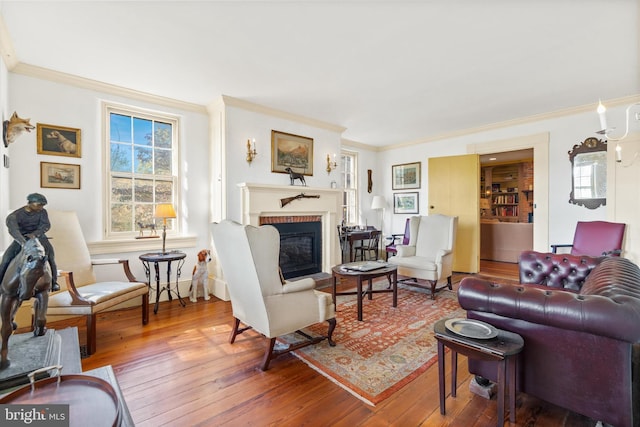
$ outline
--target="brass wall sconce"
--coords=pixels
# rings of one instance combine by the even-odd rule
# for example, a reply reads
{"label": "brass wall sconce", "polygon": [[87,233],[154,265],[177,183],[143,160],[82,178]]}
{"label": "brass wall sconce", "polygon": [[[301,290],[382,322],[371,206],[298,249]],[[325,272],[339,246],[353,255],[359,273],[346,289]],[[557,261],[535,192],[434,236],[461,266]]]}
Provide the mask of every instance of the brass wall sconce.
{"label": "brass wall sconce", "polygon": [[328,174],[330,174],[332,170],[336,169],[337,167],[337,163],[335,160],[335,153],[333,156],[334,161],[331,161],[331,158],[329,154],[327,154],[327,165],[326,170]]}
{"label": "brass wall sconce", "polygon": [[[248,139],[247,142],[247,146],[246,161],[250,164],[254,159],[257,155],[257,152],[255,148],[255,139],[252,141]],[[251,144],[253,141],[253,149]]]}
{"label": "brass wall sconce", "polygon": [[[616,142],[615,153],[617,163],[622,163],[622,148],[620,145],[620,141],[624,140],[629,135],[630,129],[630,124],[635,118],[635,121],[640,121],[640,112],[636,112],[632,119],[631,110],[640,106],[640,102],[637,102],[628,106],[625,111],[626,121],[625,133],[618,137],[613,137],[611,132],[616,129],[607,127],[606,114],[606,107],[599,101],[597,109],[597,112],[599,116],[601,130],[600,130],[595,133],[603,135],[609,140]],[[637,151],[629,164],[625,166],[630,166],[638,157],[639,153]]]}

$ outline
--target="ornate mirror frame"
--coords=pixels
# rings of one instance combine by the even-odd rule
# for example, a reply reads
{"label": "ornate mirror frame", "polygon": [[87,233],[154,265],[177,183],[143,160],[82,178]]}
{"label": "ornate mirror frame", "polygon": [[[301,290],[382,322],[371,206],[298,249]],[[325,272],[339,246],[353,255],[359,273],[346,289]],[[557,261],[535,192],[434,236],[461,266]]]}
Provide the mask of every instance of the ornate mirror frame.
{"label": "ornate mirror frame", "polygon": [[[589,209],[595,209],[606,204],[606,176],[607,154],[607,141],[600,140],[594,137],[590,137],[581,143],[573,146],[572,150],[568,152],[571,165],[572,187],[569,200],[570,203],[583,206]],[[595,181],[591,183],[590,193],[595,193],[597,197],[593,198],[579,196],[580,191],[576,191],[576,172],[579,166],[588,166],[595,177]]]}

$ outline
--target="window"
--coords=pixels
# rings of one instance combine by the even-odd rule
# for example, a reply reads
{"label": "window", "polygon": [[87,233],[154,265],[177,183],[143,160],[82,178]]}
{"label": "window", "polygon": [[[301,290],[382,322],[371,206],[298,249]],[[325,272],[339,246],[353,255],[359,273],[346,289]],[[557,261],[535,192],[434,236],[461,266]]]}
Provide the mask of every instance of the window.
{"label": "window", "polygon": [[341,186],[344,190],[343,194],[342,209],[342,220],[344,224],[358,224],[357,214],[358,210],[357,205],[357,154],[353,152],[341,151],[341,158],[340,166],[341,170]]}
{"label": "window", "polygon": [[[106,105],[105,113],[107,144],[106,154],[109,171],[107,187],[108,203],[106,237],[124,237],[140,230],[140,224],[146,225],[155,223],[154,213],[156,205],[160,203],[173,203],[175,207],[177,200],[178,164],[177,160],[178,146],[178,121],[176,117],[125,107]],[[175,230],[176,224],[175,220],[167,219],[167,231]]]}

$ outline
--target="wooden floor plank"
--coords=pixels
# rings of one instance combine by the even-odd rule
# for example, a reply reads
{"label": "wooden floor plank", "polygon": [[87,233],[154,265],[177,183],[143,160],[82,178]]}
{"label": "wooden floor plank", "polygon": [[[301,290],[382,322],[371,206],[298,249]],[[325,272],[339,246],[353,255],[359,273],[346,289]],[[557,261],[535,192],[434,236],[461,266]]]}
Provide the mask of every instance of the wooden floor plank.
{"label": "wooden floor plank", "polygon": [[[132,416],[137,426],[217,426],[221,425],[292,426],[441,426],[481,427],[496,426],[496,400],[487,400],[470,392],[466,357],[458,357],[458,394],[457,398],[447,397],[447,412],[444,416],[439,413],[438,374],[437,363],[381,404],[374,407],[366,404],[309,367],[291,354],[274,360],[266,373],[258,368],[267,340],[254,332],[242,334],[233,345],[228,343],[232,319],[230,303],[214,298],[207,302],[200,300],[183,308],[175,301],[161,303],[157,314],[151,314],[149,324],[141,326],[139,309],[122,310],[98,315],[97,353],[82,361],[84,371],[109,364],[113,366]],[[517,399],[517,426],[591,426],[593,421],[520,393]],[[517,264],[481,262],[481,273],[517,279]],[[49,322],[48,327],[61,328],[71,324],[79,327],[81,343],[86,338],[82,320],[70,320],[63,322]],[[450,394],[450,363],[447,363],[447,393]]]}

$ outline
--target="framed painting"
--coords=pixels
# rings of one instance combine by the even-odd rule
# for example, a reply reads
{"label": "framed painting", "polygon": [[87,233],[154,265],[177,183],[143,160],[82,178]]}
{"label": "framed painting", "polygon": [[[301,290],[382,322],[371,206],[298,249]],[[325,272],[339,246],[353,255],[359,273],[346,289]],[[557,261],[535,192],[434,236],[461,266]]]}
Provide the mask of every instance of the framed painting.
{"label": "framed painting", "polygon": [[419,214],[419,192],[408,192],[406,193],[393,193],[394,201],[394,214]]}
{"label": "framed painting", "polygon": [[421,185],[421,162],[414,162],[416,163],[411,163],[395,165],[392,166],[392,190],[415,189],[419,189]]}
{"label": "framed painting", "polygon": [[309,176],[313,176],[313,139],[310,138],[272,130],[271,133],[271,159],[272,157],[271,171],[277,173],[289,173],[288,168],[295,172]]}
{"label": "framed painting", "polygon": [[53,155],[73,157],[81,158],[81,130],[73,128],[37,123],[37,154]]}
{"label": "framed painting", "polygon": [[43,188],[80,189],[80,165],[58,163],[40,162],[40,167],[41,181],[40,186]]}

